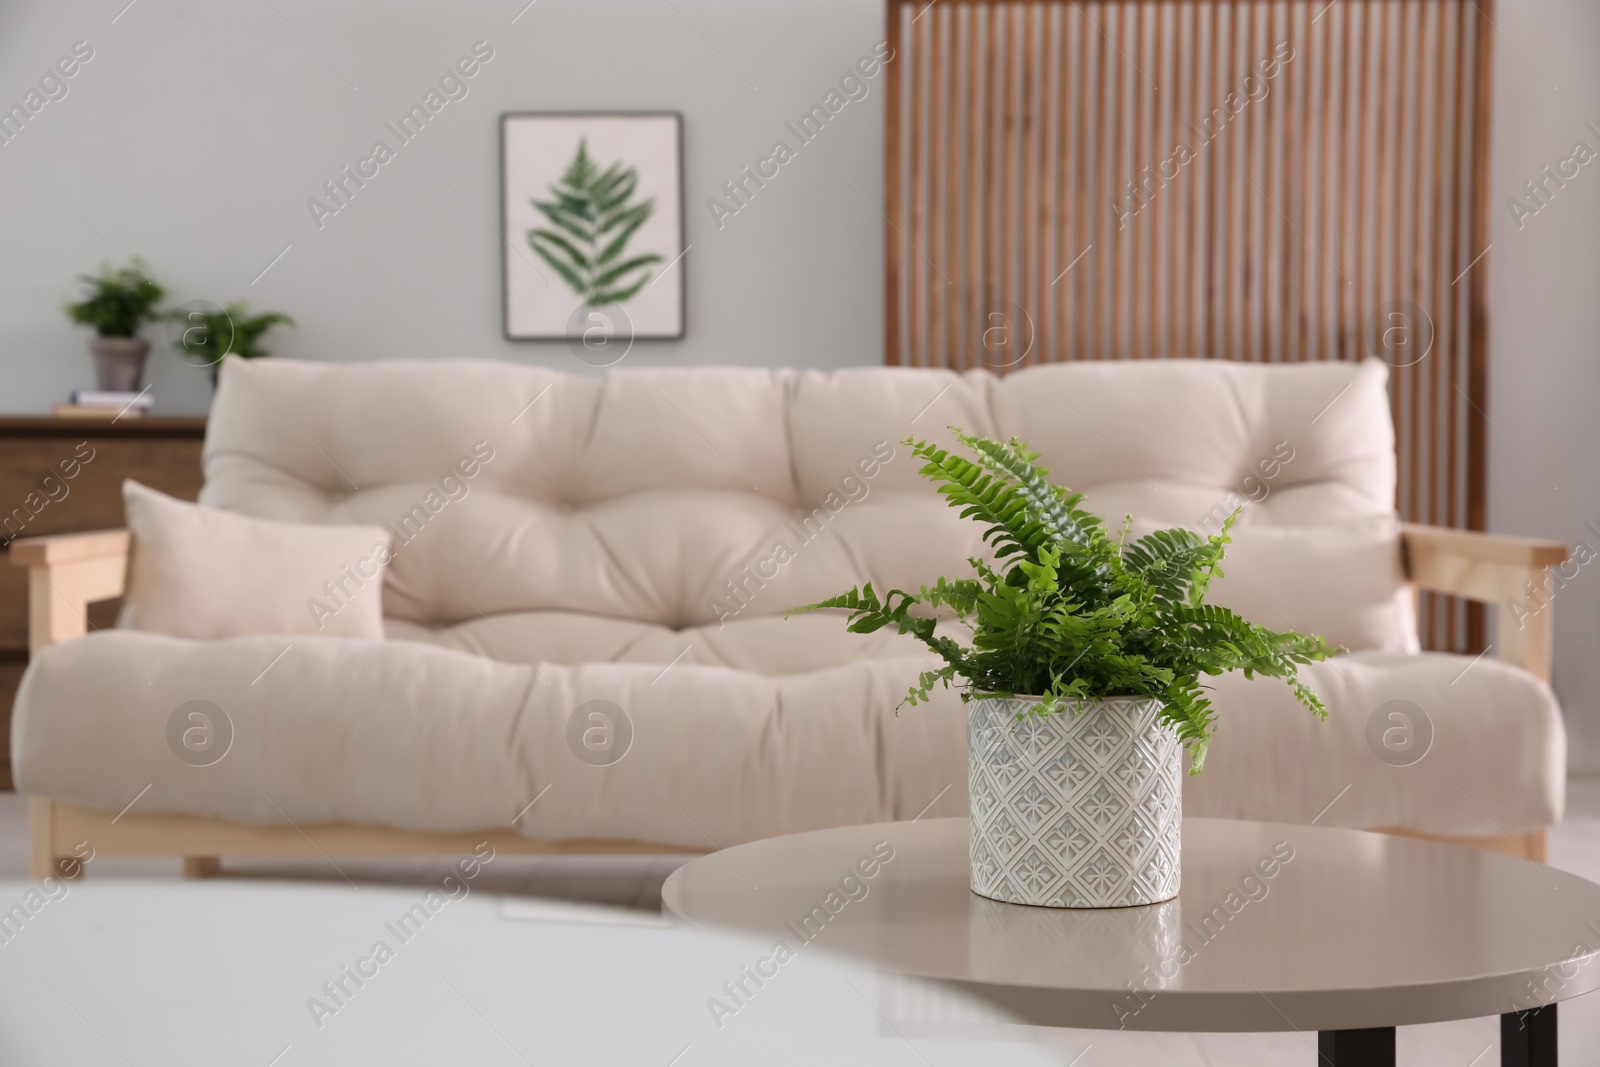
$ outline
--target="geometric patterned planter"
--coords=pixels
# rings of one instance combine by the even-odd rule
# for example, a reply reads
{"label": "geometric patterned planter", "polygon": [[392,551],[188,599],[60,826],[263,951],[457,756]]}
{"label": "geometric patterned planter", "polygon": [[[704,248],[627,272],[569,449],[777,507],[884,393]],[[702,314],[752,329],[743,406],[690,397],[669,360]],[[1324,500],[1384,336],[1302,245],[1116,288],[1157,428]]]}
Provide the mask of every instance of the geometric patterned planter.
{"label": "geometric patterned planter", "polygon": [[1124,697],[1066,702],[1058,715],[1031,714],[1038,698],[975,698],[969,701],[970,886],[978,895],[1010,903],[1067,908],[1103,908],[1150,904],[1171,899],[1178,894],[1180,874],[1182,751],[1174,732],[1158,718],[1159,699]]}

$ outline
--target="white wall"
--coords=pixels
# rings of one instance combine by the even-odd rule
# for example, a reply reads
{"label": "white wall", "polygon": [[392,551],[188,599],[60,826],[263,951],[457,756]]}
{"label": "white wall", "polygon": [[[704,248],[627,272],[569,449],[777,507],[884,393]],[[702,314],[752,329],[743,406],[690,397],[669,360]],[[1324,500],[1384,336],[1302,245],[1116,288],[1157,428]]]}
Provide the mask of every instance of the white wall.
{"label": "white wall", "polygon": [[[586,369],[559,343],[511,343],[501,336],[500,237],[484,218],[498,220],[498,114],[508,110],[678,109],[685,115],[688,318],[683,342],[639,343],[628,359],[640,365],[715,363],[834,366],[881,360],[882,220],[848,181],[876,200],[881,196],[882,77],[863,101],[851,103],[743,210],[718,230],[704,201],[788,134],[783,125],[819,102],[844,72],[882,38],[882,5],[868,0],[538,0],[517,17],[526,0],[425,2],[284,0],[225,4],[151,0],[81,3],[14,0],[0,6],[0,103],[9,108],[76,40],[88,40],[95,56],[0,154],[0,339],[0,411],[39,411],[92,380],[84,330],[69,326],[59,307],[74,292],[73,277],[123,253],[146,257],[175,302],[198,298],[288,311],[300,324],[268,338],[274,355],[337,360],[476,356]],[[495,50],[463,101],[450,104],[319,232],[305,201],[386,133],[382,126],[419,100],[450,64],[480,38]],[[205,374],[182,364],[157,340],[150,379],[160,409],[203,412],[211,391]],[[291,249],[256,285],[251,282],[287,245]]]}
{"label": "white wall", "polygon": [[[1595,470],[1600,443],[1600,160],[1590,163],[1520,228],[1506,201],[1545,167],[1569,155],[1578,139],[1600,153],[1600,136],[1584,124],[1600,125],[1600,5],[1591,0],[1499,0],[1497,23],[1493,249],[1485,260],[1491,272],[1489,495],[1490,529],[1586,543],[1600,553],[1600,536],[1584,528],[1590,521],[1600,528],[1600,479]],[[1590,563],[1556,596],[1553,606],[1557,636],[1554,685],[1567,712],[1573,767],[1600,771],[1600,563]]]}
{"label": "white wall", "polygon": [[[880,0],[538,0],[516,19],[522,0],[468,3],[278,0],[272,3],[208,4],[153,0],[72,3],[14,0],[0,8],[0,103],[9,106],[77,39],[91,42],[96,56],[12,143],[1,146],[0,411],[37,411],[91,380],[84,337],[60,315],[74,275],[125,252],[146,256],[175,299],[248,300],[297,315],[301,325],[270,339],[276,355],[333,359],[484,356],[584,369],[559,343],[510,344],[500,337],[499,238],[482,216],[498,218],[496,117],[502,110],[672,108],[685,113],[689,318],[684,342],[640,344],[629,358],[639,364],[848,365],[881,359],[882,220],[848,181],[876,202],[881,192],[882,87],[847,109],[745,210],[718,231],[703,203],[743,164],[753,162],[883,34]],[[1591,0],[1501,0],[1497,6],[1494,249],[1479,267],[1491,272],[1490,528],[1600,545],[1583,524],[1600,521],[1600,420],[1594,412],[1600,389],[1600,163],[1589,167],[1519,231],[1504,198],[1583,139],[1600,148],[1586,121],[1600,122],[1600,7]],[[452,104],[352,204],[318,231],[304,203],[479,38],[496,50],[464,102]],[[1569,712],[1576,765],[1600,770],[1600,566],[1587,568],[1559,595],[1556,687]],[[160,407],[203,411],[210,386],[158,345],[151,366]],[[255,285],[251,281],[288,244],[292,249]]]}

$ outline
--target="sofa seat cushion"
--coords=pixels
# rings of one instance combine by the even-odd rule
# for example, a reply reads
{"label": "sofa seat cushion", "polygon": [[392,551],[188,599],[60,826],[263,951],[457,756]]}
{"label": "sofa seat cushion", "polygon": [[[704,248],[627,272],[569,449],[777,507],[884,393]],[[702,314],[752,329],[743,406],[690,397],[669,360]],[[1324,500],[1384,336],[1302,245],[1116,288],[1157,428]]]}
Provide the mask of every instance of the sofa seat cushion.
{"label": "sofa seat cushion", "polygon": [[[937,799],[934,815],[964,811],[967,779],[964,707],[952,691],[939,690],[929,705],[895,710],[925,660],[917,656],[875,659],[780,677],[706,665],[509,663],[404,641],[261,637],[199,642],[129,631],[106,631],[44,649],[31,663],[16,701],[12,757],[19,791],[104,809],[193,813],[252,823],[345,821],[441,832],[506,826],[548,786],[515,826],[532,837],[637,839],[698,849],[827,826],[915,817]],[[1184,783],[1189,814],[1477,836],[1547,827],[1561,818],[1565,753],[1559,713],[1547,686],[1499,662],[1439,654],[1357,653],[1306,668],[1306,679],[1330,704],[1329,721],[1317,724],[1277,681],[1217,678],[1215,700],[1222,722],[1205,773]],[[1408,768],[1383,763],[1366,742],[1372,711],[1399,697],[1426,711],[1435,735],[1427,756]],[[621,761],[601,769],[579,760],[568,742],[568,722],[579,705],[600,698],[627,710],[633,743]],[[190,766],[168,749],[168,726],[177,708],[199,698],[224,710],[235,732],[231,750],[212,766]]]}
{"label": "sofa seat cushion", "polygon": [[[1561,711],[1549,687],[1526,672],[1496,660],[1439,653],[1403,654],[1360,651],[1301,668],[1302,678],[1323,697],[1331,714],[1321,724],[1303,710],[1283,685],[1270,680],[1247,681],[1236,673],[1211,680],[1220,722],[1203,775],[1185,782],[1185,812],[1199,816],[1263,819],[1365,829],[1403,827],[1438,834],[1493,836],[1544,828],[1561,820],[1564,801],[1566,750]],[[1431,723],[1432,743],[1420,760],[1400,767],[1416,748],[1401,756],[1383,746],[1382,732],[1422,726]],[[1369,744],[1369,727],[1377,712],[1377,738]],[[1378,758],[1377,751],[1390,751],[1391,763]],[[1390,742],[1406,740],[1396,732]]]}
{"label": "sofa seat cushion", "polygon": [[[896,718],[895,709],[922,660],[883,659],[779,678],[681,662],[665,673],[655,664],[513,664],[408,642],[264,636],[200,642],[129,631],[106,631],[47,648],[32,661],[18,697],[13,726],[13,763],[19,791],[118,812],[138,796],[135,812],[179,812],[259,824],[352,822],[432,832],[515,826],[533,838],[640,840],[700,850],[819,827],[913,818],[946,791],[936,814],[959,813],[965,789],[963,706],[953,692]],[[634,739],[624,758],[607,768],[583,763],[568,744],[568,722],[580,705],[595,699],[611,700],[629,715]],[[168,749],[168,724],[177,708],[199,698],[225,711],[235,736],[227,754],[210,766],[191,766]]]}
{"label": "sofa seat cushion", "polygon": [[[482,616],[451,626],[431,628],[402,619],[386,618],[385,627],[389,639],[418,642],[492,658],[502,662],[694,664],[726,667],[766,675],[796,674],[862,660],[924,655],[933,667],[933,654],[909,638],[887,629],[864,635],[847,632],[844,613],[829,612],[791,616],[757,616],[683,629],[572,612],[544,611]],[[966,629],[953,620],[941,621],[938,632],[964,643],[971,641]]]}

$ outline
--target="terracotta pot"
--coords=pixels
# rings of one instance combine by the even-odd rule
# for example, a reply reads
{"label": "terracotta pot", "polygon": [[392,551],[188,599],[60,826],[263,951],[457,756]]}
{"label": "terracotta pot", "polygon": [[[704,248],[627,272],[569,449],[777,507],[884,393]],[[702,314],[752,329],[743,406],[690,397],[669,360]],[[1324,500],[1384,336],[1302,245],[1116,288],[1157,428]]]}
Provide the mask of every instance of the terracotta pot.
{"label": "terracotta pot", "polygon": [[97,389],[104,391],[136,392],[140,390],[143,370],[150,343],[140,338],[95,336],[89,343],[95,364]]}

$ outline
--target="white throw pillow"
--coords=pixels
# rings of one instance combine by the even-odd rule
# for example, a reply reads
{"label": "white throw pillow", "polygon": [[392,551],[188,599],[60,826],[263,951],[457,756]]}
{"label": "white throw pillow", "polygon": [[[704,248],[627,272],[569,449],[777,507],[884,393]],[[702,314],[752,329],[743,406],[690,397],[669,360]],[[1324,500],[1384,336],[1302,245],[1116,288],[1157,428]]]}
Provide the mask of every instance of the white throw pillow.
{"label": "white throw pillow", "polygon": [[257,634],[310,634],[383,640],[382,603],[383,568],[390,555],[390,533],[381,527],[302,524],[260,519],[180,501],[128,479],[123,482],[123,495],[132,544],[126,591],[117,626],[193,639],[214,639]]}
{"label": "white throw pillow", "polygon": [[[1392,513],[1336,523],[1302,526],[1235,526],[1221,568],[1223,576],[1213,581],[1206,599],[1267,628],[1324,635],[1330,646],[1343,646],[1353,651],[1372,650],[1405,653],[1420,652],[1413,596],[1402,569],[1398,519]],[[1130,541],[1167,525],[1138,519],[1129,534]]]}

